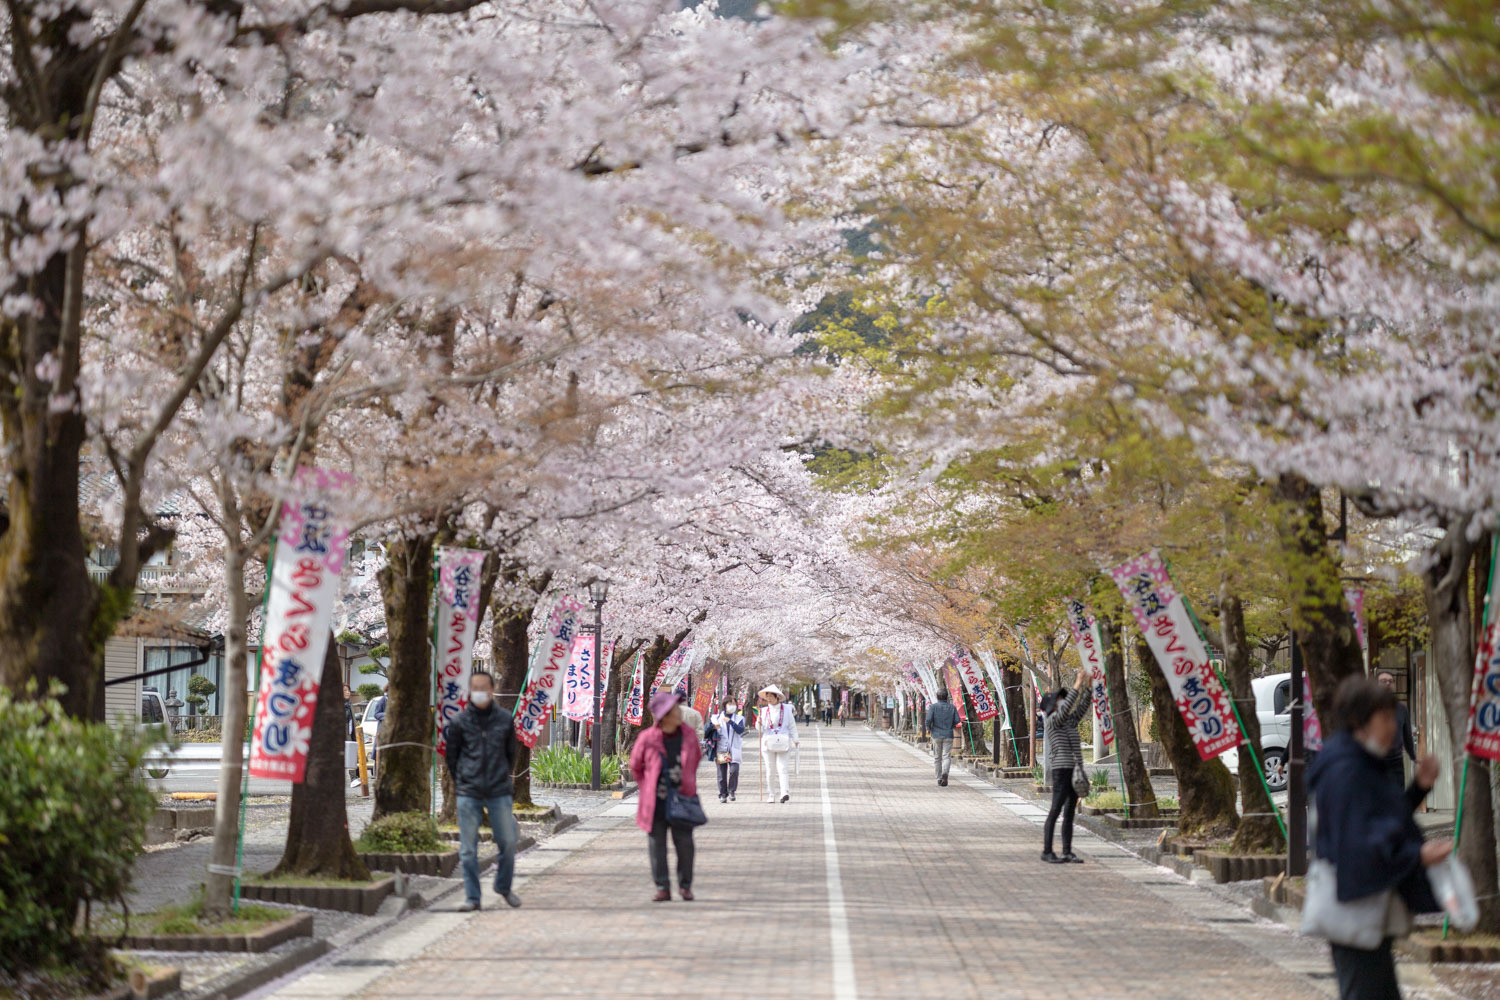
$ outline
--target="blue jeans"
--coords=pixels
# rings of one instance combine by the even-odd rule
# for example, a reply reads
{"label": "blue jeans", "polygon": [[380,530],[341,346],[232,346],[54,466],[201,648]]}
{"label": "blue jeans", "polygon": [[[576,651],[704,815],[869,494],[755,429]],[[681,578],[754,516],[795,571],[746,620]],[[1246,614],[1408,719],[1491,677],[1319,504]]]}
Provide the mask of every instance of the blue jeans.
{"label": "blue jeans", "polygon": [[518,831],[513,815],[513,803],[511,795],[488,798],[457,796],[457,810],[460,832],[460,859],[467,900],[478,904],[481,900],[478,860],[478,836],[482,810],[488,812],[492,834],[499,851],[494,886],[496,894],[505,895],[511,892],[514,870]]}

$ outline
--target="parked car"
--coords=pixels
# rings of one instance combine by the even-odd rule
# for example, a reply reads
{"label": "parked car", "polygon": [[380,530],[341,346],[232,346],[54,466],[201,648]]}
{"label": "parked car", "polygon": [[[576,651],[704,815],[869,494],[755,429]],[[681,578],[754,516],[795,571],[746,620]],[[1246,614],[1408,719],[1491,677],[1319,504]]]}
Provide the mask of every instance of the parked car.
{"label": "parked car", "polygon": [[[1257,717],[1261,727],[1260,754],[1268,785],[1273,792],[1285,790],[1288,783],[1288,765],[1291,734],[1291,685],[1289,672],[1252,679],[1252,691],[1255,697]],[[1223,755],[1224,764],[1238,774],[1238,751],[1232,749]]]}
{"label": "parked car", "polygon": [[384,716],[386,705],[386,697],[383,693],[372,699],[365,707],[360,722],[367,758],[373,770],[375,748],[377,744],[377,736],[380,723],[380,718]]}
{"label": "parked car", "polygon": [[[167,716],[164,699],[155,688],[145,688],[142,692],[141,699],[139,729],[143,732],[156,727],[164,732],[167,725]],[[154,747],[145,760],[145,768],[151,777],[157,779],[165,778],[169,774],[170,746],[164,742],[158,747]]]}

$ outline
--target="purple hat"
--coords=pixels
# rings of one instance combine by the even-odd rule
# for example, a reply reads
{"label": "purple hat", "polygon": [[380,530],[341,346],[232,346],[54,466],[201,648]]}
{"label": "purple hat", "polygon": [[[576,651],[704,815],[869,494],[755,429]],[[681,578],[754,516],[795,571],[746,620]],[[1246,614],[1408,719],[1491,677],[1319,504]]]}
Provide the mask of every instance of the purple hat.
{"label": "purple hat", "polygon": [[680,695],[674,691],[662,691],[652,697],[649,704],[650,713],[654,719],[659,719],[682,700]]}

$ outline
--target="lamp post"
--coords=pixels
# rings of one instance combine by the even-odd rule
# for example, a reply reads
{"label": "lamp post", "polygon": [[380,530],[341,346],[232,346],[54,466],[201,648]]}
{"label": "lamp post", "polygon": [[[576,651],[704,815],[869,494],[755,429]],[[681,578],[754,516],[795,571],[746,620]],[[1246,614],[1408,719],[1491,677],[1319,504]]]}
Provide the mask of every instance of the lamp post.
{"label": "lamp post", "polygon": [[607,598],[609,584],[607,580],[595,579],[589,583],[588,588],[595,612],[593,647],[593,709],[592,713],[593,729],[591,743],[591,788],[596,791],[601,789],[601,765],[602,739],[600,731],[603,698],[601,679],[603,675],[600,662],[602,639],[602,608]]}

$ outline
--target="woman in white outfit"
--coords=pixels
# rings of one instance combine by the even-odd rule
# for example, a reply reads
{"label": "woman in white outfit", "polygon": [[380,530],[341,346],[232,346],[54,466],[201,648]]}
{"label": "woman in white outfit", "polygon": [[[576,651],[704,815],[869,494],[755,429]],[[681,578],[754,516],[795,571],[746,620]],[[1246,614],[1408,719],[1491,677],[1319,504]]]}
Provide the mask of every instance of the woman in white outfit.
{"label": "woman in white outfit", "polygon": [[789,762],[792,749],[799,745],[799,740],[794,709],[785,703],[785,696],[774,683],[761,690],[760,697],[762,704],[757,721],[760,737],[763,768],[767,784],[767,802],[778,801],[770,785],[773,763],[779,780],[780,802],[785,803],[790,799],[790,781]]}

